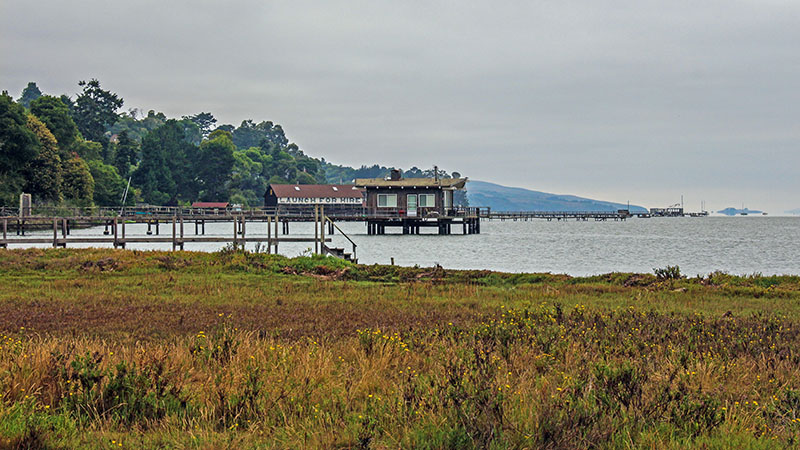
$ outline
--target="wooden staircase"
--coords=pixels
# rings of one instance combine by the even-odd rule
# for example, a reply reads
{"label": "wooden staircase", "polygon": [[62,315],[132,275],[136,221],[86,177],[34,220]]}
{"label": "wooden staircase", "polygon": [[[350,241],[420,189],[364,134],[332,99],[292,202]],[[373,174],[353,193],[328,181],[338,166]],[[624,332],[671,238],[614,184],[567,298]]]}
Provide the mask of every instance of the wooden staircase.
{"label": "wooden staircase", "polygon": [[341,235],[345,237],[349,241],[352,246],[352,253],[347,253],[344,248],[333,247],[329,247],[322,243],[322,255],[330,255],[354,263],[358,263],[358,260],[356,256],[356,250],[357,246],[349,236],[345,233],[328,217],[324,215],[324,221],[328,222],[339,231]]}
{"label": "wooden staircase", "polygon": [[353,255],[352,253],[347,253],[344,248],[330,247],[323,245],[323,250],[324,254],[336,257],[337,258],[343,259],[353,263],[357,263],[357,259]]}

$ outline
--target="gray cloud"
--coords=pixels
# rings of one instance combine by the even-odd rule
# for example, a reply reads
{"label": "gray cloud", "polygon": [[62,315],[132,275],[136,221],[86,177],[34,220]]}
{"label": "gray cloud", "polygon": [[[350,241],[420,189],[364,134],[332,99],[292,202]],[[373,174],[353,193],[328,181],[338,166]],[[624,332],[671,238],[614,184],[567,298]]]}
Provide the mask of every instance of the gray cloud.
{"label": "gray cloud", "polygon": [[437,165],[487,181],[656,206],[676,202],[682,193],[697,203],[704,198],[712,210],[742,203],[778,212],[798,206],[800,154],[800,57],[795,48],[800,39],[800,4],[792,1],[689,1],[477,2],[266,2],[156,1],[110,2],[5,1],[0,8],[0,86],[16,96],[31,79],[49,93],[76,93],[78,80],[94,77],[125,98],[126,106],[160,110],[172,116],[210,110],[223,122],[236,124],[246,118],[277,121],[307,153],[344,164]]}

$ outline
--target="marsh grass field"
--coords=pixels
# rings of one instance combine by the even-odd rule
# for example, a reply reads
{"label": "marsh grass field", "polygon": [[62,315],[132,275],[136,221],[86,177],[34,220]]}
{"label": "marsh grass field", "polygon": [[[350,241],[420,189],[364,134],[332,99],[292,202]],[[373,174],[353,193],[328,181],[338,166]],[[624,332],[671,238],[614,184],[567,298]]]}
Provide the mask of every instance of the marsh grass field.
{"label": "marsh grass field", "polygon": [[307,257],[292,258],[229,250],[213,253],[56,249],[0,250],[0,448],[498,448],[788,448],[800,446],[800,276],[734,276],[722,273],[686,279],[674,268],[662,268],[654,274],[610,274],[583,278],[548,274],[520,274],[351,264],[331,258]]}

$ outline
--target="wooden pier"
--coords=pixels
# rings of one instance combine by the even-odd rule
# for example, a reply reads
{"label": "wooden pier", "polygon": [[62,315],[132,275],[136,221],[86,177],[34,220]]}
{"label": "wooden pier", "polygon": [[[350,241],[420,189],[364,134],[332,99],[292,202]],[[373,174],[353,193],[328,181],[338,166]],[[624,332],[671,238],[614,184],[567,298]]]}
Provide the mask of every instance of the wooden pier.
{"label": "wooden pier", "polygon": [[447,217],[430,220],[415,218],[371,218],[366,221],[368,235],[381,235],[386,234],[386,228],[401,228],[404,235],[409,234],[420,234],[421,228],[437,228],[439,235],[451,235],[453,228],[461,228],[464,235],[473,234],[480,234],[480,217],[465,217],[459,218]]}
{"label": "wooden pier", "polygon": [[619,210],[617,211],[527,211],[505,212],[494,212],[488,211],[482,214],[481,217],[492,220],[499,220],[504,221],[508,220],[517,221],[524,221],[537,219],[541,219],[549,221],[565,221],[569,220],[580,221],[587,221],[591,220],[598,221],[605,221],[609,220],[618,221],[624,221],[628,218],[635,216],[626,210]]}
{"label": "wooden pier", "polygon": [[[90,215],[53,217],[39,216],[8,216],[0,217],[2,232],[0,247],[5,248],[11,245],[50,244],[54,247],[65,247],[71,244],[109,244],[116,248],[125,248],[127,244],[140,243],[161,243],[172,244],[172,250],[183,249],[186,243],[228,243],[238,246],[247,243],[265,243],[267,252],[278,252],[279,243],[296,242],[314,243],[314,253],[319,254],[346,254],[340,249],[329,248],[326,244],[331,242],[330,236],[337,227],[330,218],[325,215],[323,207],[315,207],[313,216],[302,221],[314,221],[315,237],[287,237],[289,219],[278,215],[233,213],[207,215],[203,214],[188,215],[142,214],[127,214],[123,216],[97,216]],[[231,233],[226,236],[205,236],[205,225],[207,221],[232,223]],[[104,227],[103,236],[73,236],[73,228]],[[147,224],[147,232],[144,236],[127,234],[126,226],[134,223]],[[355,259],[356,244],[339,229],[352,245],[351,259]],[[255,227],[263,227],[264,234],[247,234]],[[187,223],[194,223],[194,235],[187,234]],[[42,236],[40,231],[52,229],[52,236]],[[166,236],[161,234],[161,225],[168,227]],[[33,236],[25,234],[34,230],[40,232]]]}
{"label": "wooden pier", "polygon": [[[0,208],[0,216],[7,220],[8,227],[23,235],[26,230],[49,228],[49,220],[66,220],[67,232],[73,226],[100,225],[110,226],[114,218],[121,222],[147,223],[149,233],[159,234],[161,226],[176,220],[178,224],[189,223],[194,225],[195,234],[204,235],[206,222],[230,222],[237,219],[248,222],[269,222],[274,224],[275,235],[289,235],[291,222],[314,222],[319,220],[313,206],[290,206],[243,208],[203,208],[150,206],[123,208],[70,208],[67,214],[60,214],[64,209],[46,208],[35,208],[30,216],[16,216],[17,208]],[[441,213],[411,216],[404,210],[397,208],[379,208],[355,207],[344,208],[316,206],[325,210],[325,218],[322,222],[329,234],[333,234],[336,222],[363,222],[367,224],[368,234],[385,234],[386,228],[403,228],[403,234],[418,234],[421,228],[439,228],[439,234],[450,234],[453,228],[460,228],[464,234],[479,234],[481,213],[487,208],[453,207]]]}

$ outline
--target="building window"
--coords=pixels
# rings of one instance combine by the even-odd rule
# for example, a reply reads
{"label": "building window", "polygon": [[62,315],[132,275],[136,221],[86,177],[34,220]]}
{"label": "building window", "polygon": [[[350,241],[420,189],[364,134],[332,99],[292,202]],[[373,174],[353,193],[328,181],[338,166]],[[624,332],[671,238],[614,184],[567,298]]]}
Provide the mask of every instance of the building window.
{"label": "building window", "polygon": [[397,194],[378,194],[378,207],[383,208],[397,208]]}
{"label": "building window", "polygon": [[419,207],[435,207],[435,194],[420,194],[419,197]]}

